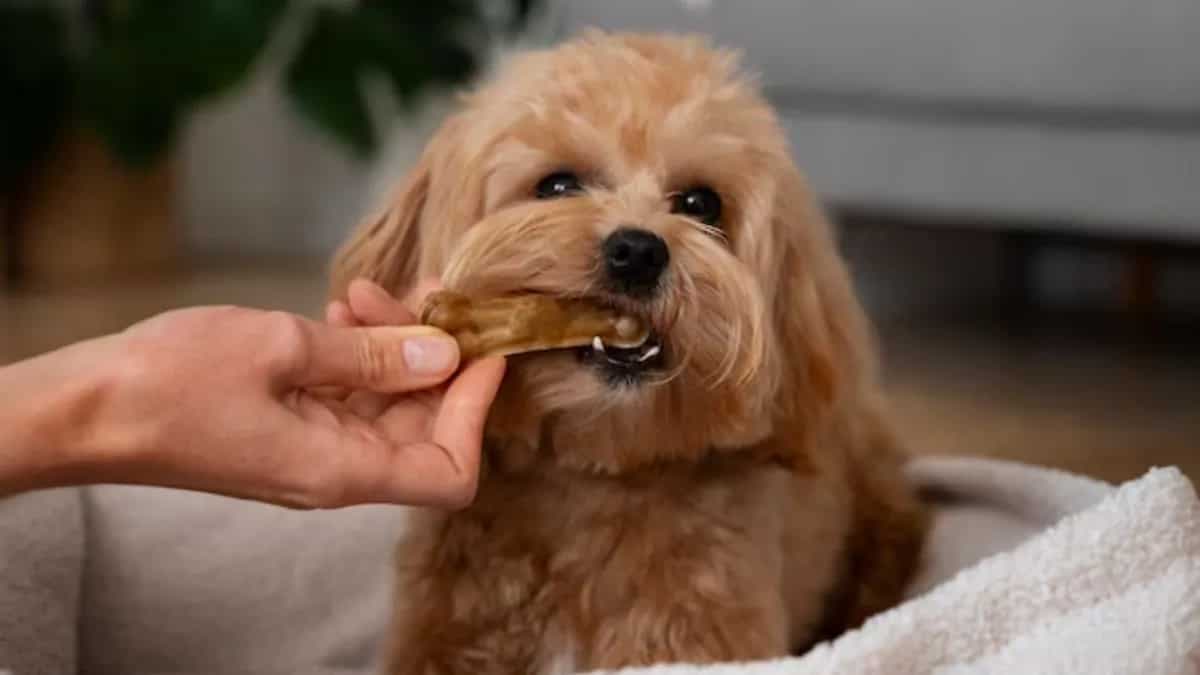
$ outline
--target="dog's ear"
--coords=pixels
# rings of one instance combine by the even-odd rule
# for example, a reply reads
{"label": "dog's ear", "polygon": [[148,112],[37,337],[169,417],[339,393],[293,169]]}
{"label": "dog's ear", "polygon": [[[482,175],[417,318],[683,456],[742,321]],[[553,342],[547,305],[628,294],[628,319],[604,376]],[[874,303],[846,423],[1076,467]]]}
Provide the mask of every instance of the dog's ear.
{"label": "dog's ear", "polygon": [[392,293],[398,293],[415,283],[420,259],[420,224],[428,197],[431,180],[431,159],[426,152],[410,171],[380,211],[360,224],[334,256],[331,268],[331,298],[342,298],[350,282],[357,278],[366,278],[379,284]]}
{"label": "dog's ear", "polygon": [[793,415],[808,416],[815,413],[814,407],[827,408],[868,391],[875,374],[875,355],[872,335],[864,312],[854,292],[849,273],[838,250],[831,224],[799,172],[789,166],[776,199],[775,226],[783,245],[777,248],[776,267],[779,282],[775,307],[775,326],[781,343],[786,375],[782,387],[782,409]]}
{"label": "dog's ear", "polygon": [[440,273],[439,260],[448,253],[437,248],[445,243],[439,235],[448,231],[462,231],[482,215],[482,177],[463,141],[464,130],[469,123],[463,112],[446,120],[430,140],[417,163],[401,182],[382,210],[361,224],[334,256],[331,271],[331,297],[342,298],[350,282],[356,278],[366,278],[379,284],[392,293],[399,294],[412,287],[420,276]]}
{"label": "dog's ear", "polygon": [[868,450],[875,469],[904,457],[902,441],[893,428],[879,381],[878,353],[872,328],[853,288],[851,275],[838,249],[832,226],[797,170],[776,202],[775,224],[784,245],[777,247],[774,278],[779,279],[774,309],[782,363],[776,401],[776,450],[795,462],[808,462],[812,452],[819,452],[831,434],[848,447]]}

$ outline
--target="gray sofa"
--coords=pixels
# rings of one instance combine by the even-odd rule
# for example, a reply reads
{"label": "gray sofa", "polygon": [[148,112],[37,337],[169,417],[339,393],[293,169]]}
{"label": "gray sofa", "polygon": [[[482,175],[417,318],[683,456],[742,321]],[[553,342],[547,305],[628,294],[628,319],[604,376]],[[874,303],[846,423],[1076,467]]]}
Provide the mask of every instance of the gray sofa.
{"label": "gray sofa", "polygon": [[721,43],[743,49],[749,64],[762,72],[765,85],[781,112],[800,160],[819,190],[835,202],[862,207],[946,215],[955,223],[979,222],[974,216],[988,214],[987,224],[1159,240],[1200,240],[1200,1],[1187,0],[654,0],[561,0],[557,7],[560,32],[573,33],[586,26],[706,32]]}

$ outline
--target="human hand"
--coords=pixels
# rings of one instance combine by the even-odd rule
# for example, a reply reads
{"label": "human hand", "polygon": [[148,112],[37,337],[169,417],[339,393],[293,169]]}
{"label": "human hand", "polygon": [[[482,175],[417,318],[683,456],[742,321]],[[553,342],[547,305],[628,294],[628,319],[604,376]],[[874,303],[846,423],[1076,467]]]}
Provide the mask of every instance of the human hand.
{"label": "human hand", "polygon": [[[150,484],[208,491],[297,507],[324,508],[379,501],[460,508],[472,499],[477,482],[483,426],[504,372],[504,360],[483,360],[469,365],[443,385],[459,369],[457,345],[445,333],[416,324],[411,311],[376,286],[357,283],[343,308],[357,318],[326,325],[289,314],[232,307],[191,308],[158,315],[121,333],[80,344],[4,369],[0,389],[66,392],[70,405],[53,406],[37,419],[36,464],[23,476],[26,485],[110,482]],[[6,482],[21,488],[21,476],[4,481],[5,463],[0,461],[0,494]],[[344,398],[325,393],[331,386],[355,392]]]}
{"label": "human hand", "polygon": [[[347,409],[363,417],[375,420],[376,425],[397,437],[406,437],[441,423],[455,424],[455,416],[447,410],[459,406],[457,399],[480,399],[486,393],[487,406],[493,402],[505,369],[505,358],[493,357],[466,364],[460,374],[450,384],[402,394],[389,393],[368,389],[334,392],[329,394],[342,399]],[[380,286],[368,280],[358,278],[349,285],[346,299],[331,302],[326,308],[326,320],[331,325],[346,328],[413,325],[418,321],[421,304],[428,295],[442,286],[436,279],[420,281],[403,299],[396,299]],[[469,456],[459,457],[460,464],[470,471],[472,497],[478,476],[481,441],[477,439],[470,447]],[[485,417],[477,429],[470,432],[472,440],[482,436]],[[469,378],[469,383],[459,384],[460,378]]]}

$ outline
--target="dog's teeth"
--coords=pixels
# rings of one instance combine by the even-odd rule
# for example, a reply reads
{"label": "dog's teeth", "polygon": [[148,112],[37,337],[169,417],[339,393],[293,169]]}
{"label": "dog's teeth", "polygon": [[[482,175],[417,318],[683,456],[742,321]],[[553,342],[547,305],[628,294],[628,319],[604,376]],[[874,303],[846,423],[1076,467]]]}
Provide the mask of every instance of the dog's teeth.
{"label": "dog's teeth", "polygon": [[638,361],[642,362],[646,361],[655,356],[659,353],[661,349],[659,345],[653,345],[638,357]]}
{"label": "dog's teeth", "polygon": [[601,353],[605,353],[605,348],[602,339],[598,336],[594,336],[592,342],[592,346],[593,350]]}

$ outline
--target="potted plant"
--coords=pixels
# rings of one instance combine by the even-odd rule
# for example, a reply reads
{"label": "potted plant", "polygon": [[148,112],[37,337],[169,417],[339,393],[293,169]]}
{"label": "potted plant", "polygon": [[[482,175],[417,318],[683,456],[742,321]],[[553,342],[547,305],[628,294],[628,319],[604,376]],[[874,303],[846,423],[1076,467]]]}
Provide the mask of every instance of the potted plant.
{"label": "potted plant", "polygon": [[122,274],[169,269],[175,254],[173,145],[190,112],[241,83],[268,45],[286,41],[286,61],[279,84],[297,112],[359,157],[371,156],[380,141],[366,81],[381,82],[403,109],[430,91],[461,84],[476,73],[489,42],[525,26],[537,0],[442,0],[431,4],[400,0],[355,0],[334,3],[299,0],[62,0],[55,2],[5,4],[0,9],[0,87],[7,101],[0,109],[0,270],[9,285],[74,283]]}

